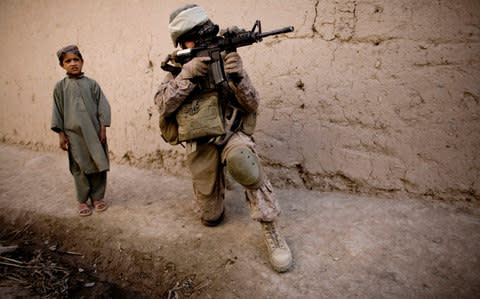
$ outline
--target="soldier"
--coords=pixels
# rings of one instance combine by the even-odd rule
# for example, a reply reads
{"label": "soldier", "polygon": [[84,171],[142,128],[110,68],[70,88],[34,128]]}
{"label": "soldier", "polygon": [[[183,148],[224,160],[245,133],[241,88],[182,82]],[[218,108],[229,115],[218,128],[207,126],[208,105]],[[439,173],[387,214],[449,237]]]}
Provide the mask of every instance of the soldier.
{"label": "soldier", "polygon": [[[231,80],[230,86],[233,91],[229,93],[217,87],[212,80],[212,72],[209,66],[210,57],[196,57],[181,66],[181,70],[179,74],[167,73],[155,96],[155,103],[159,109],[161,119],[175,119],[178,123],[179,140],[186,143],[187,163],[192,175],[194,194],[194,209],[199,215],[202,223],[207,226],[215,226],[221,223],[225,214],[224,198],[225,190],[224,166],[234,180],[243,186],[251,217],[261,223],[263,234],[267,247],[271,264],[277,272],[287,272],[293,264],[292,254],[286,242],[279,232],[275,221],[280,213],[280,208],[269,181],[262,169],[252,136],[259,100],[258,95],[242,65],[242,60],[236,51],[223,56],[225,72]],[[175,48],[179,45],[184,49],[192,48],[204,41],[216,36],[218,32],[218,25],[213,24],[204,9],[194,4],[181,6],[171,14],[168,27]]]}

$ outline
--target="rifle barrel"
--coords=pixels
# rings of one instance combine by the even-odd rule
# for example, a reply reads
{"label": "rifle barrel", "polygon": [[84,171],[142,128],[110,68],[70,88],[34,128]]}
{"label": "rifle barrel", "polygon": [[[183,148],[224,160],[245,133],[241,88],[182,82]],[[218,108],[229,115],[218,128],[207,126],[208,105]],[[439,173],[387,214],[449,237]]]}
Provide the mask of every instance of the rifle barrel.
{"label": "rifle barrel", "polygon": [[294,26],[290,26],[282,28],[267,32],[261,33],[260,36],[261,38],[284,33],[293,32],[294,30]]}

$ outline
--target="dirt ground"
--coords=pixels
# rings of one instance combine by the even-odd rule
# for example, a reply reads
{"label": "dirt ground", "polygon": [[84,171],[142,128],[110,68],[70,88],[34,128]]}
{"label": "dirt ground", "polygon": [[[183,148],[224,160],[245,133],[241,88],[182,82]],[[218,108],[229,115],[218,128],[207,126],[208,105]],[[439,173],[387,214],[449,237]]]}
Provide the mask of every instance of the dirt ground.
{"label": "dirt ground", "polygon": [[58,247],[58,242],[45,238],[45,235],[36,233],[31,229],[29,224],[14,226],[10,223],[5,223],[2,218],[0,222],[0,244],[16,244],[10,246],[0,245],[0,298],[6,299],[13,298],[107,298],[149,298],[144,294],[138,291],[127,289],[105,279],[104,275],[97,270],[95,265],[91,266],[79,252],[65,251]]}
{"label": "dirt ground", "polygon": [[[73,181],[68,169],[66,156],[59,153],[38,152],[0,143],[0,214],[2,226],[0,240],[3,246],[18,246],[17,253],[1,254],[3,264],[7,258],[27,264],[37,256],[43,257],[43,264],[53,260],[58,267],[70,270],[71,297],[103,294],[107,298],[118,292],[126,297],[201,298],[343,298],[350,297],[373,298],[477,298],[480,293],[480,208],[478,202],[449,202],[419,199],[388,199],[294,189],[276,190],[283,212],[278,222],[294,254],[295,265],[291,272],[279,274],[270,269],[259,225],[250,219],[241,188],[235,184],[227,194],[226,220],[219,226],[213,228],[203,227],[191,209],[192,188],[189,180],[154,171],[113,164],[108,179],[107,200],[110,206],[107,211],[83,218],[77,216]],[[0,296],[10,298],[33,291],[14,280],[20,276],[14,273],[17,267],[0,264]],[[82,275],[90,275],[79,277],[78,268],[84,269]],[[58,260],[49,255],[53,252]],[[92,288],[91,281],[97,282]]]}

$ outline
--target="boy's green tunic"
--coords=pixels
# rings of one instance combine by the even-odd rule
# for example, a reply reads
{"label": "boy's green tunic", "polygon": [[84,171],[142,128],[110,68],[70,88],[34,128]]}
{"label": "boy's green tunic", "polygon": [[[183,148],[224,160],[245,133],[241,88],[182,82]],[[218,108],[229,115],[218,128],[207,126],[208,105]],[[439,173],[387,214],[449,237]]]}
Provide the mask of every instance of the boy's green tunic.
{"label": "boy's green tunic", "polygon": [[72,78],[66,77],[57,83],[54,90],[54,98],[51,129],[56,132],[64,131],[67,136],[70,144],[69,151],[70,155],[83,172],[87,174],[95,173],[109,170],[108,148],[100,143],[99,134],[101,125],[108,127],[110,124],[111,116],[110,107],[100,87],[95,80],[89,78],[82,75],[76,78]]}

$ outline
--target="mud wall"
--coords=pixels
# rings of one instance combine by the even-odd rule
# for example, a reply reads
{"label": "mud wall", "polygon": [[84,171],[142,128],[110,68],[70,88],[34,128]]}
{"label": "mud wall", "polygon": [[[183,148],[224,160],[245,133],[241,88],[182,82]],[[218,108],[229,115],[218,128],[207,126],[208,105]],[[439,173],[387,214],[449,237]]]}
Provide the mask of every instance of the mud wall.
{"label": "mud wall", "polygon": [[[221,27],[236,25],[250,29],[256,19],[261,19],[264,32],[293,24],[295,32],[282,37],[265,39],[263,43],[239,50],[247,70],[254,81],[262,99],[255,139],[269,175],[275,185],[371,193],[425,195],[439,198],[480,199],[480,2],[473,0],[448,1],[444,0],[356,1],[341,0],[269,1],[197,1]],[[99,82],[112,107],[112,126],[107,132],[113,160],[183,174],[183,148],[166,145],[159,137],[158,116],[152,98],[164,74],[160,67],[161,60],[173,50],[166,27],[169,12],[188,1],[12,1],[1,0],[0,5],[0,104],[0,137],[6,142],[57,150],[57,136],[49,130],[53,85],[65,75],[54,54],[60,47],[74,43],[79,45],[85,60],[84,72]]]}

